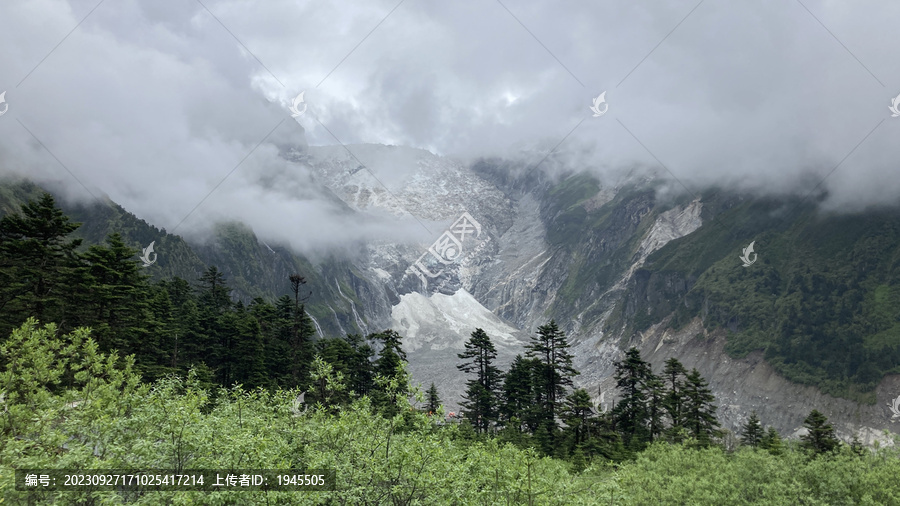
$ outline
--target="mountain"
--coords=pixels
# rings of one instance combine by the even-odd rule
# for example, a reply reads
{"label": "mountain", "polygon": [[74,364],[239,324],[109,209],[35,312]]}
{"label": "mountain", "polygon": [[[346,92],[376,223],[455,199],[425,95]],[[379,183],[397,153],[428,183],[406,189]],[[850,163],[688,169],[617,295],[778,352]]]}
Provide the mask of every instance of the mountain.
{"label": "mountain", "polygon": [[[64,207],[65,211],[86,225],[80,231],[90,243],[117,229],[137,248],[155,240],[159,259],[151,274],[155,277],[177,275],[194,280],[206,265],[217,265],[225,274],[236,298],[275,297],[288,293],[287,275],[296,271],[308,278],[309,311],[322,335],[372,332],[392,327],[403,335],[414,379],[426,385],[434,381],[450,410],[457,409],[465,379],[455,368],[463,343],[476,327],[484,328],[497,346],[500,365],[505,366],[523,347],[538,326],[554,318],[569,337],[575,357],[576,383],[608,409],[615,400],[613,365],[628,347],[637,346],[658,372],[667,358],[674,357],[708,378],[716,396],[722,425],[735,431],[753,411],[783,434],[796,435],[812,408],[823,412],[846,440],[856,433],[870,442],[884,429],[893,430],[889,400],[900,393],[900,292],[897,287],[900,211],[882,208],[852,215],[822,213],[813,202],[794,197],[761,198],[713,188],[696,195],[673,195],[662,178],[640,171],[600,177],[580,166],[553,177],[511,160],[485,159],[469,165],[421,150],[396,146],[362,145],[342,147],[304,147],[284,152],[285,159],[310,168],[321,191],[342,203],[346,213],[379,213],[417,219],[432,237],[422,245],[373,240],[354,251],[311,260],[279,244],[264,243],[247,227],[236,222],[216,225],[211,241],[201,242],[155,229],[115,204]],[[0,190],[0,209],[7,212],[29,195],[26,186],[7,184]],[[756,258],[746,268],[739,257],[752,241]]]}
{"label": "mountain", "polygon": [[[541,171],[525,172],[521,163],[484,159],[468,167],[430,153],[400,147],[349,146],[362,160],[377,159],[390,167],[391,160],[402,167],[407,179],[382,198],[368,198],[386,190],[342,148],[309,148],[301,161],[315,168],[322,181],[351,207],[361,212],[374,208],[448,222],[467,212],[480,226],[485,238],[463,245],[464,253],[448,267],[423,246],[419,251],[372,247],[370,269],[391,274],[382,278],[368,276],[375,286],[380,282],[401,294],[401,301],[392,300],[392,326],[415,335],[410,356],[423,360],[420,370],[411,358],[413,372],[425,383],[447,384],[466,334],[453,325],[414,325],[397,316],[416,313],[441,322],[447,295],[469,296],[520,334],[498,330],[496,340],[508,346],[505,358],[517,350],[512,341],[500,341],[499,334],[511,334],[523,344],[537,326],[555,317],[575,344],[578,382],[609,407],[614,397],[612,362],[621,358],[621,350],[636,344],[659,371],[666,357],[675,356],[708,377],[720,402],[720,421],[735,431],[753,410],[784,434],[796,434],[804,418],[815,407],[831,418],[844,438],[860,430],[862,439],[873,439],[883,429],[891,429],[890,401],[897,393],[900,342],[893,339],[898,238],[894,231],[900,220],[897,210],[875,210],[854,215],[830,215],[818,212],[815,203],[795,197],[766,199],[713,188],[694,196],[660,197],[665,189],[663,179],[637,171],[604,180],[581,171],[549,179]],[[402,268],[422,258],[442,274],[412,277]],[[742,250],[754,241],[759,260],[746,268],[740,258]]]}

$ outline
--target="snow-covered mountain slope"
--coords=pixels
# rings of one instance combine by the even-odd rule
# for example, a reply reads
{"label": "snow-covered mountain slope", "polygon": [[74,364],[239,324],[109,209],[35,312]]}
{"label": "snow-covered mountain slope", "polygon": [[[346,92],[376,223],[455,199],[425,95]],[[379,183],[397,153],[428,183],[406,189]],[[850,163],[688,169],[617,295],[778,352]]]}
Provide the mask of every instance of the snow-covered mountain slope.
{"label": "snow-covered mountain slope", "polygon": [[[399,303],[392,308],[392,328],[404,335],[404,346],[407,351],[430,350],[436,351],[448,349],[463,350],[462,343],[475,328],[481,328],[491,336],[494,343],[498,348],[518,347],[522,344],[519,330],[507,324],[485,307],[464,289],[460,289],[452,295],[438,293],[428,296],[415,292],[403,295]],[[452,334],[455,338],[447,339]]]}
{"label": "snow-covered mountain slope", "polygon": [[460,363],[458,356],[464,349],[464,344],[476,328],[481,328],[490,336],[497,350],[497,364],[506,367],[529,340],[527,334],[506,323],[485,307],[463,288],[450,295],[436,293],[429,295],[414,292],[402,295],[399,303],[392,308],[392,328],[404,336],[404,348],[410,357],[409,369],[413,376],[426,387],[432,382],[437,385],[447,408],[451,410],[458,410],[458,393],[464,391],[467,378],[457,370],[456,365]]}

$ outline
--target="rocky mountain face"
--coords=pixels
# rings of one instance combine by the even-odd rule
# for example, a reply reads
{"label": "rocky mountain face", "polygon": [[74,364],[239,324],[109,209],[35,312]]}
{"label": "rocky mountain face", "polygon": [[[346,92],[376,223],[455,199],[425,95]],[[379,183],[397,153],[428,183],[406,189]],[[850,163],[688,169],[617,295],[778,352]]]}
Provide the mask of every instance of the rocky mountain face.
{"label": "rocky mountain face", "polygon": [[[472,330],[483,327],[498,347],[500,364],[505,365],[524,347],[537,326],[554,318],[568,334],[575,353],[575,366],[582,375],[575,381],[608,409],[615,400],[613,364],[628,346],[638,346],[658,371],[672,355],[708,378],[719,402],[722,425],[736,432],[753,410],[784,435],[797,435],[809,410],[820,409],[833,421],[840,435],[848,439],[855,433],[870,443],[885,429],[894,430],[888,405],[898,389],[896,376],[889,376],[875,389],[876,403],[859,402],[824,394],[818,388],[789,381],[770,366],[760,350],[732,359],[726,351],[727,329],[705,319],[702,306],[692,318],[672,316],[682,298],[692,289],[704,270],[675,274],[644,263],[662,248],[677,249],[745,199],[741,196],[714,194],[661,200],[657,191],[662,181],[640,173],[605,180],[581,173],[551,179],[539,173],[515,176],[522,168],[501,160],[483,160],[470,166],[423,151],[399,147],[349,146],[358,159],[340,147],[311,148],[293,158],[312,167],[320,181],[356,212],[386,211],[399,216],[410,214],[430,223],[446,223],[442,229],[433,231],[434,242],[418,245],[372,244],[354,267],[365,302],[356,327],[397,329],[404,337],[413,376],[425,386],[434,381],[450,409],[457,409],[465,379],[456,369],[457,357]],[[386,185],[358,160],[378,160],[381,169],[397,166],[401,176]],[[738,226],[730,249],[714,259],[719,262],[727,256],[734,269],[741,270],[739,241],[744,240]]]}

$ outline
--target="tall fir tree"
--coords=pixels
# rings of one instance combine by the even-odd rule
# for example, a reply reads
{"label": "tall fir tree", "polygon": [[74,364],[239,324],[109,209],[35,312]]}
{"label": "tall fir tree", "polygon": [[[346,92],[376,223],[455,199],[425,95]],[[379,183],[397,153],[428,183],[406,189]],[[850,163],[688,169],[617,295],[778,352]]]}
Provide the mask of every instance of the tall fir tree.
{"label": "tall fir tree", "polygon": [[308,378],[313,356],[311,345],[315,332],[314,326],[305,309],[305,304],[312,292],[302,293],[307,282],[304,277],[296,273],[291,273],[289,279],[292,293],[294,294],[290,343],[291,355],[291,362],[293,382],[298,385],[305,384]]}
{"label": "tall fir tree", "polygon": [[368,395],[374,386],[374,366],[372,359],[375,353],[371,346],[358,334],[348,334],[344,339],[354,351],[354,353],[349,364],[349,386],[358,396]]}
{"label": "tall fir tree", "polygon": [[539,374],[542,365],[538,359],[526,359],[521,355],[517,355],[511,364],[509,369],[504,378],[501,412],[503,419],[508,427],[512,427],[519,431],[536,431],[542,416],[541,409],[543,402],[540,391],[536,387],[536,381],[535,376]]}
{"label": "tall fir tree", "polygon": [[402,347],[402,336],[391,328],[380,333],[370,334],[370,339],[381,343],[381,348],[378,355],[378,359],[375,362],[375,372],[386,377],[394,376],[397,367],[402,362],[407,362],[407,356]]}
{"label": "tall fir tree", "polygon": [[284,295],[273,304],[261,298],[256,298],[251,301],[249,308],[249,312],[259,326],[263,350],[263,362],[266,372],[265,388],[273,390],[280,388],[285,389],[299,386],[293,383],[291,375],[290,354],[286,328],[290,326],[289,321],[285,323],[285,314],[290,314],[290,298]]}
{"label": "tall fir tree", "polygon": [[439,396],[438,391],[434,383],[432,382],[426,394],[426,408],[429,414],[436,414],[440,408],[441,402]]}
{"label": "tall fir tree", "polygon": [[173,312],[171,317],[173,321],[172,334],[171,362],[173,368],[187,372],[191,367],[206,364],[208,348],[208,340],[203,331],[201,321],[201,312],[198,301],[187,280],[176,277],[170,281],[161,282],[160,285],[168,294],[172,303]]}
{"label": "tall fir tree", "polygon": [[199,302],[201,306],[212,310],[217,313],[221,313],[230,309],[231,305],[230,291],[223,273],[215,266],[209,266],[199,279]]}
{"label": "tall fir tree", "polygon": [[538,360],[541,364],[540,374],[536,377],[536,387],[542,391],[543,409],[542,422],[547,425],[547,430],[552,441],[556,430],[556,418],[561,411],[565,396],[566,387],[574,385],[572,378],[579,374],[572,366],[572,356],[568,350],[569,346],[564,333],[558,327],[555,321],[551,320],[548,324],[539,327],[537,335],[532,337],[532,342],[526,345],[526,356]]}
{"label": "tall fir tree", "polygon": [[176,324],[174,317],[175,308],[167,291],[159,283],[149,286],[148,305],[152,320],[148,323],[149,332],[155,336],[153,343],[156,347],[153,357],[152,364],[146,366],[144,372],[144,379],[150,382],[154,382],[170,374],[177,374],[178,371],[175,366],[175,355],[177,348],[177,334],[175,330]]}
{"label": "tall fir tree", "polygon": [[764,430],[755,411],[753,411],[750,416],[747,422],[743,425],[741,433],[740,440],[743,445],[749,446],[754,448],[759,446],[765,434]]}
{"label": "tall fir tree", "polygon": [[643,360],[638,349],[632,346],[625,354],[625,358],[615,364],[616,371],[614,376],[622,398],[615,406],[612,413],[615,420],[616,428],[622,435],[626,447],[633,451],[640,450],[650,439],[650,433],[648,425],[649,411],[647,404],[646,383],[653,377],[650,365]]}
{"label": "tall fir tree", "polygon": [[714,404],[715,398],[706,381],[695,368],[686,377],[684,393],[685,426],[701,446],[707,446],[711,444],[714,436],[719,435],[718,422],[716,415],[717,408]]}
{"label": "tall fir tree", "polygon": [[324,338],[315,342],[315,354],[332,366],[333,373],[339,373],[346,378],[349,378],[351,364],[355,351],[345,339],[337,338]]}
{"label": "tall fir tree", "polygon": [[567,397],[562,419],[572,433],[572,444],[574,448],[580,448],[582,444],[586,442],[588,436],[589,426],[589,422],[594,413],[593,405],[587,391],[583,389],[576,389]]}
{"label": "tall fir tree", "polygon": [[83,256],[91,288],[83,301],[84,308],[82,313],[93,328],[92,335],[105,353],[116,349],[123,355],[136,354],[138,370],[150,365],[161,345],[147,327],[152,318],[149,302],[150,289],[148,283],[149,276],[142,273],[135,257],[139,250],[127,247],[118,233],[113,233],[106,239],[107,245],[92,245]]}
{"label": "tall fir tree", "polygon": [[67,237],[81,225],[74,223],[58,208],[54,199],[50,194],[44,193],[39,199],[25,203],[18,213],[11,213],[0,219],[0,335],[5,337],[29,317],[35,317],[41,322],[57,322],[60,333],[72,329],[72,322],[65,318],[68,309],[76,309],[81,301],[74,294],[79,292],[72,285],[79,281],[76,276],[81,261],[76,249],[83,241]]}
{"label": "tall fir tree", "polygon": [[223,273],[215,266],[209,266],[199,279],[198,289],[198,305],[200,320],[201,338],[200,347],[205,356],[202,361],[210,368],[217,383],[224,386],[228,384],[231,370],[229,351],[234,331],[232,320],[227,316],[232,306],[229,288]]}
{"label": "tall fir tree", "polygon": [[483,329],[477,328],[471,335],[464,345],[465,351],[457,356],[465,362],[456,366],[462,372],[475,375],[475,378],[468,380],[466,384],[466,390],[462,404],[463,411],[477,433],[483,433],[492,428],[499,418],[500,395],[502,376],[500,369],[493,365],[496,355],[496,350],[489,337]]}
{"label": "tall fir tree", "polygon": [[267,372],[265,368],[265,359],[264,340],[259,323],[253,316],[249,307],[245,307],[242,302],[237,302],[234,310],[235,320],[234,324],[237,338],[234,342],[230,351],[232,355],[230,362],[232,369],[230,380],[234,383],[241,384],[248,390],[267,386]]}
{"label": "tall fir tree", "polygon": [[[381,348],[374,365],[374,373],[384,379],[399,379],[398,374],[399,370],[407,361],[406,353],[402,348],[402,336],[391,328],[380,333],[370,334],[369,339],[381,343]],[[401,391],[389,391],[382,387],[373,389],[372,395],[374,407],[386,416],[394,416],[397,412],[397,401]]]}
{"label": "tall fir tree", "polygon": [[761,438],[759,447],[766,450],[773,455],[781,455],[784,451],[784,447],[782,439],[776,429],[770,426],[762,438]]}
{"label": "tall fir tree", "polygon": [[608,460],[619,461],[626,457],[626,452],[623,439],[620,433],[615,430],[615,421],[612,411],[599,409],[598,415],[587,419],[586,441],[582,446],[587,456],[599,455]]}
{"label": "tall fir tree", "polygon": [[301,383],[301,373],[298,366],[298,360],[295,360],[294,351],[292,345],[294,338],[295,304],[289,295],[283,295],[275,301],[275,319],[273,323],[273,341],[271,347],[273,355],[270,360],[275,364],[276,369],[284,371],[283,380],[285,385],[291,388],[304,387]]}
{"label": "tall fir tree", "polygon": [[670,440],[678,443],[684,422],[683,417],[684,391],[684,385],[687,372],[686,368],[676,358],[672,357],[665,362],[663,373],[663,378],[668,388],[665,398],[664,403],[665,408],[671,423],[668,432]]}
{"label": "tall fir tree", "polygon": [[[369,351],[360,351],[360,345],[361,337],[357,335],[349,335],[344,338],[327,338],[318,340],[315,347],[318,356],[332,366],[333,374],[343,377],[348,388],[341,392],[335,393],[332,397],[333,403],[344,403],[349,401],[352,394],[365,395],[371,387],[363,383],[371,383],[371,365],[368,360],[370,353],[370,348],[366,347]],[[312,403],[319,400],[312,394]]]}
{"label": "tall fir tree", "polygon": [[807,434],[801,436],[801,447],[812,452],[815,455],[830,453],[840,446],[840,442],[836,436],[832,424],[828,423],[826,416],[814,409],[810,413],[804,421],[804,427],[808,430]]}
{"label": "tall fir tree", "polygon": [[663,381],[651,372],[645,383],[647,397],[648,433],[651,442],[655,440],[661,436],[665,429],[664,419],[666,392]]}

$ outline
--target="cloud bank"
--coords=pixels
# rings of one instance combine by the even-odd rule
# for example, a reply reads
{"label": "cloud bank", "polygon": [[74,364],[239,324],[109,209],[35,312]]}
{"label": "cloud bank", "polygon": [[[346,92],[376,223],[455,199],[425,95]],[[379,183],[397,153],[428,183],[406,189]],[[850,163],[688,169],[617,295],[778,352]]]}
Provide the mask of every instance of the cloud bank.
{"label": "cloud bank", "polygon": [[[574,167],[601,173],[636,165],[651,167],[694,192],[713,183],[759,192],[810,191],[817,181],[829,192],[828,207],[844,210],[897,202],[900,118],[892,118],[887,108],[900,91],[900,67],[895,66],[900,4],[865,0],[852,5],[825,1],[783,2],[650,1],[626,2],[428,2],[220,1],[96,2],[92,0],[12,0],[0,20],[0,92],[5,90],[8,112],[0,117],[0,171],[24,174],[39,180],[65,181],[73,195],[104,194],[158,226],[181,233],[199,230],[215,219],[241,219],[265,237],[285,237],[303,226],[305,247],[330,247],[393,233],[408,239],[418,224],[395,225],[386,217],[354,218],[320,190],[303,164],[288,162],[278,154],[291,146],[372,143],[406,145],[468,160],[483,156],[521,156],[523,148],[557,149],[557,157]],[[361,160],[379,166],[379,180],[396,182],[411,169]],[[591,100],[605,90],[609,110],[603,117],[591,117]],[[304,90],[308,113],[292,119],[288,106]],[[540,151],[522,163],[538,163]]]}

